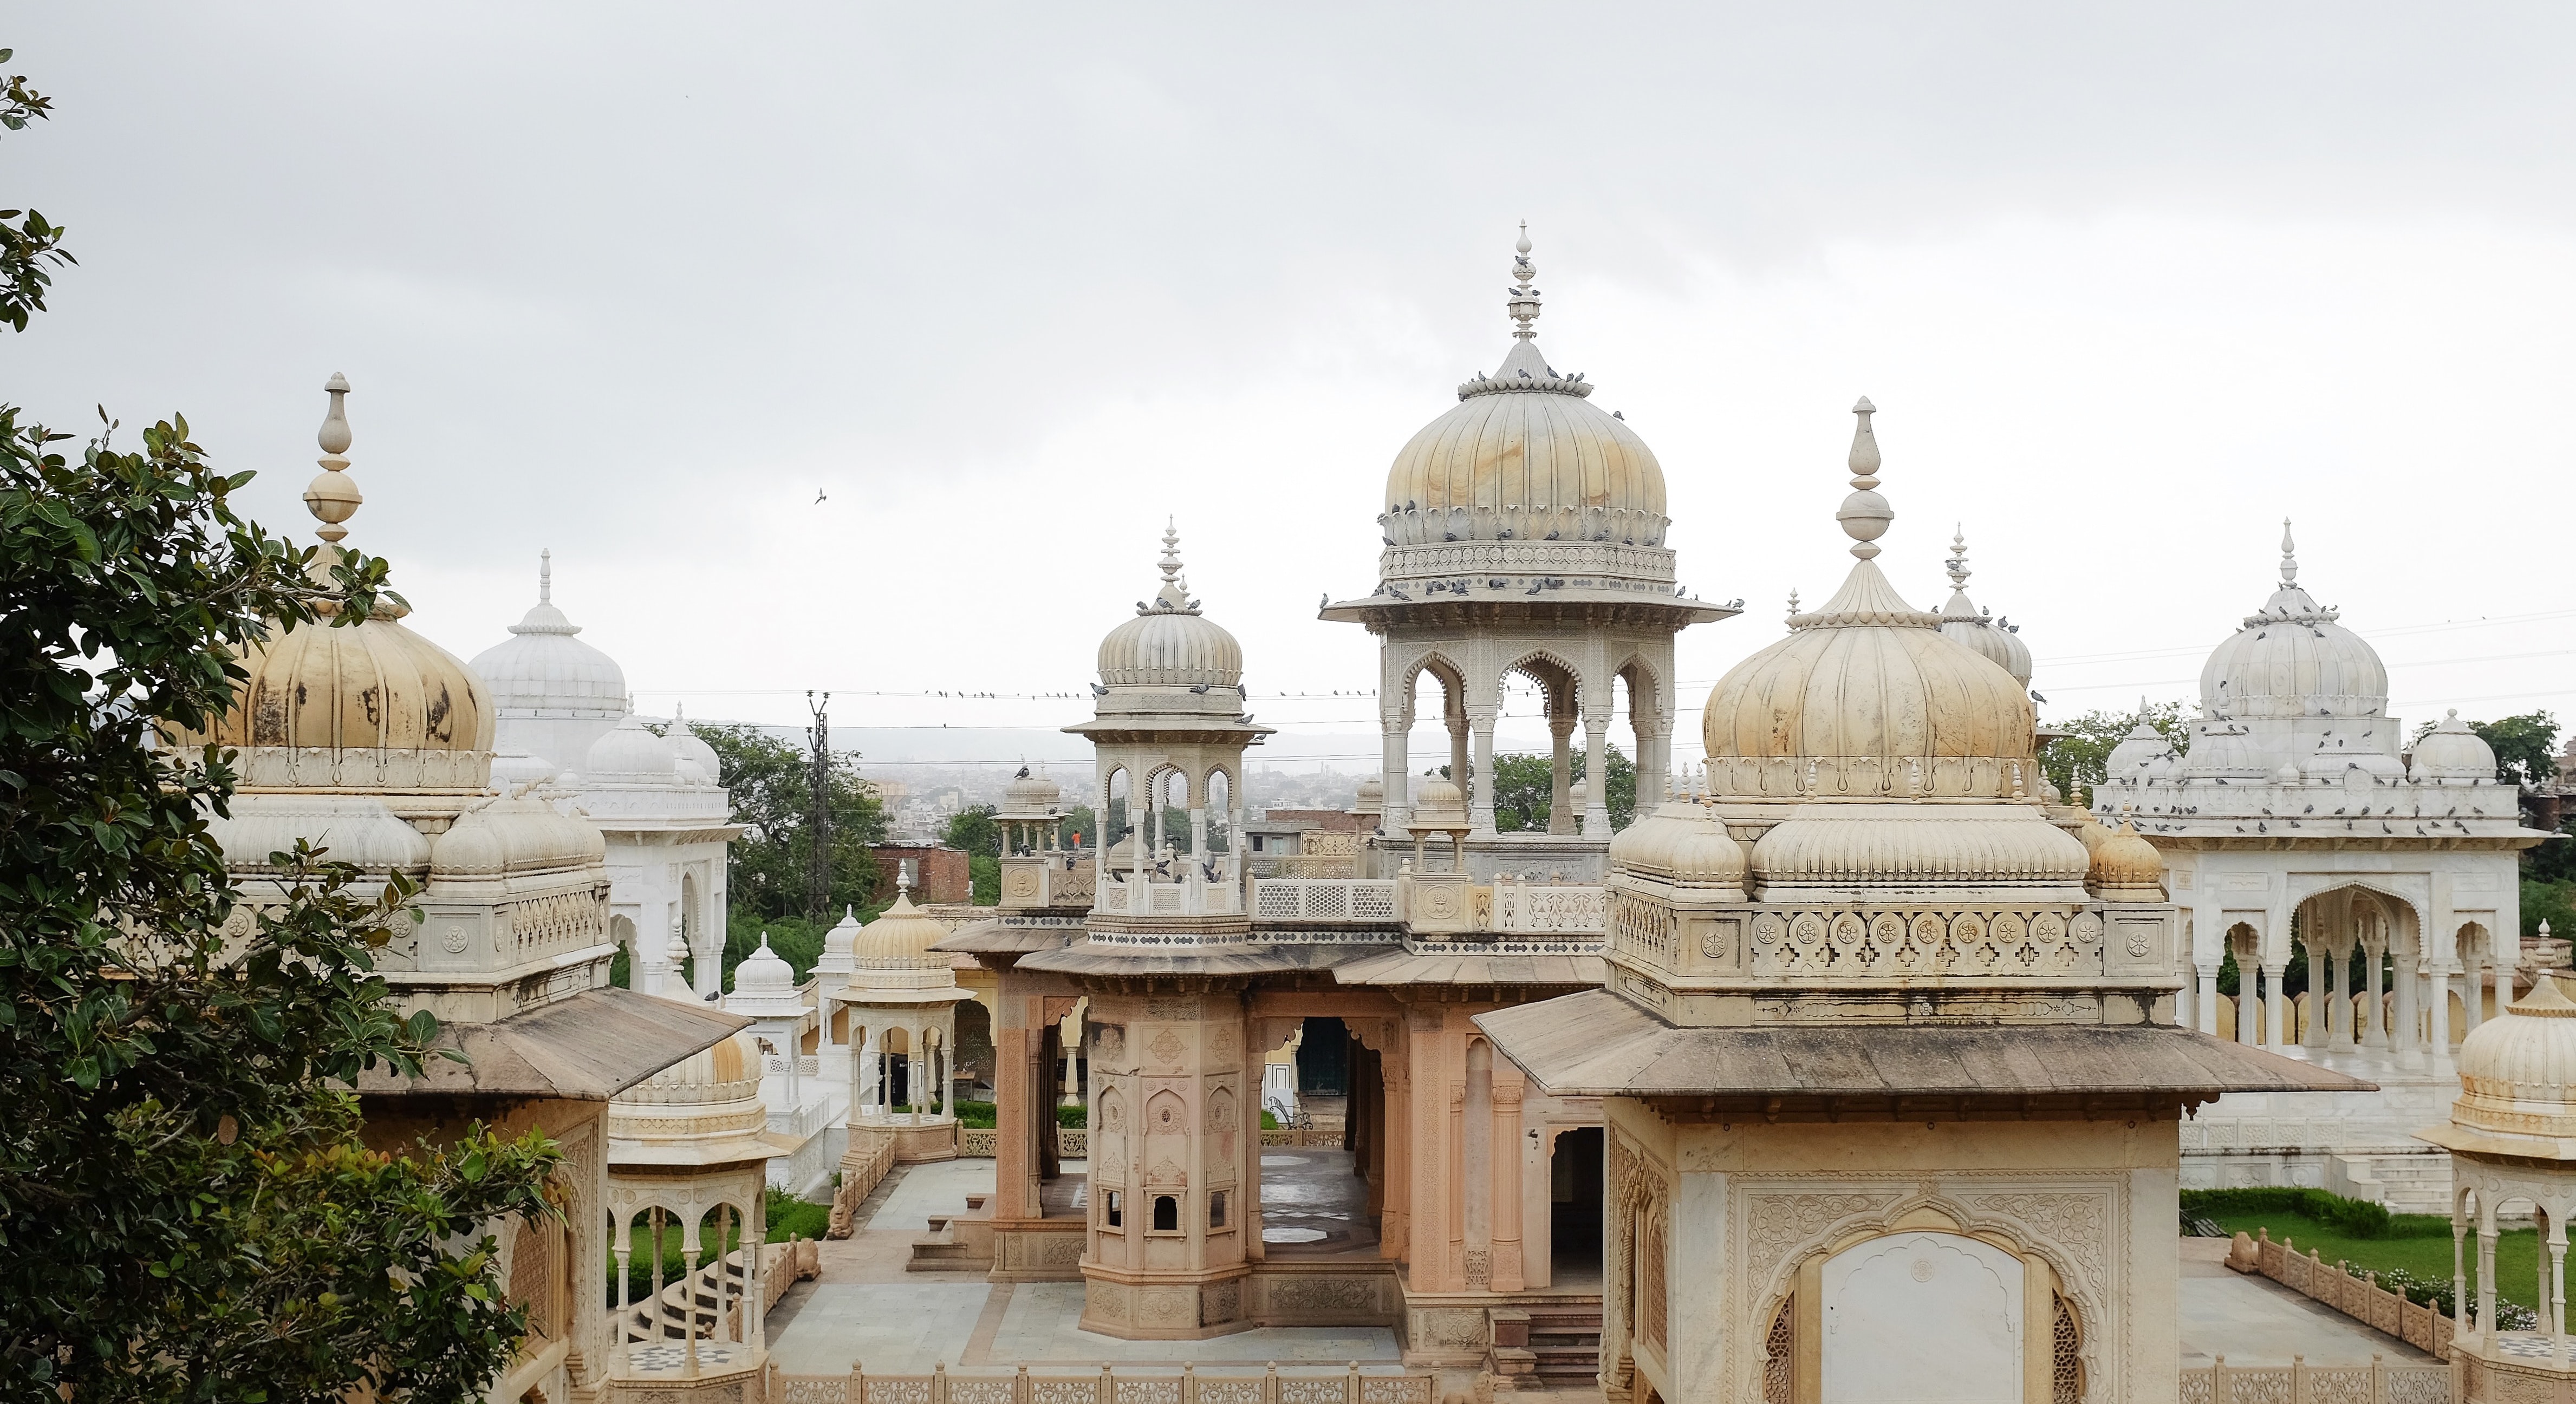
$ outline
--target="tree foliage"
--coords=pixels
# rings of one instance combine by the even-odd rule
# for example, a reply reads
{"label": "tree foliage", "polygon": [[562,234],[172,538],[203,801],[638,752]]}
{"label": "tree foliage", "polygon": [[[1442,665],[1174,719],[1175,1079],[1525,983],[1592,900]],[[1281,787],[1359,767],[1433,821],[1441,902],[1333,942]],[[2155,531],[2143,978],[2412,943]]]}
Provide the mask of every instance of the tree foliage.
{"label": "tree foliage", "polygon": [[[355,625],[390,597],[382,561],[293,546],[237,515],[231,498],[253,475],[218,473],[176,415],[144,431],[138,451],[111,448],[112,423],[77,455],[15,407],[0,406],[0,935],[0,1399],[150,1399],[463,1398],[482,1389],[526,1330],[495,1281],[493,1225],[549,1212],[542,1192],[558,1156],[540,1136],[504,1143],[477,1127],[447,1146],[368,1150],[346,1085],[372,1065],[416,1072],[438,1030],[427,1014],[399,1018],[371,954],[411,912],[407,882],[359,894],[354,870],[305,845],[275,856],[280,886],[247,902],[207,827],[233,794],[232,754],[171,744],[178,730],[204,732],[232,703],[242,655],[279,630]],[[20,328],[41,303],[60,232],[32,214],[0,240],[0,314]],[[15,76],[0,87],[0,127],[18,131],[47,106]]]}
{"label": "tree foliage", "polygon": [[2077,798],[2079,788],[2087,793],[2106,778],[2107,755],[2136,727],[2141,717],[2179,750],[2188,749],[2190,717],[2184,701],[2177,699],[2159,703],[2142,703],[2142,708],[2122,711],[2094,710],[2072,720],[2049,724],[2064,734],[2050,741],[2040,758],[2043,772],[2069,800]]}
{"label": "tree foliage", "polygon": [[[33,313],[44,310],[44,297],[51,283],[49,268],[74,264],[73,256],[60,246],[65,231],[34,210],[0,209],[0,320],[24,333]],[[0,81],[0,127],[13,132],[23,130],[31,120],[50,119],[51,100],[29,88],[24,75],[11,75]],[[0,63],[8,63],[13,51],[0,48]]]}
{"label": "tree foliage", "polygon": [[[690,723],[691,730],[718,754],[721,782],[731,794],[732,818],[745,832],[730,845],[727,894],[735,909],[762,921],[806,914],[808,859],[811,851],[812,765],[806,750],[754,727]],[[886,818],[881,804],[859,775],[856,757],[838,752],[832,758],[828,788],[831,830],[829,913],[872,904],[879,874],[868,845],[886,837]]]}
{"label": "tree foliage", "polygon": [[[1511,752],[1495,758],[1495,825],[1498,832],[1546,832],[1551,821],[1553,809],[1553,756]],[[1606,768],[1610,776],[1606,800],[1613,832],[1624,829],[1634,818],[1636,778],[1633,764],[1615,744],[1606,746]],[[1588,759],[1584,748],[1576,747],[1570,755],[1569,785],[1585,778]],[[1427,773],[1448,777],[1448,766]]]}
{"label": "tree foliage", "polygon": [[998,811],[992,804],[970,806],[951,817],[944,838],[946,846],[964,851],[971,856],[998,858],[1000,854],[1001,830],[994,817]]}

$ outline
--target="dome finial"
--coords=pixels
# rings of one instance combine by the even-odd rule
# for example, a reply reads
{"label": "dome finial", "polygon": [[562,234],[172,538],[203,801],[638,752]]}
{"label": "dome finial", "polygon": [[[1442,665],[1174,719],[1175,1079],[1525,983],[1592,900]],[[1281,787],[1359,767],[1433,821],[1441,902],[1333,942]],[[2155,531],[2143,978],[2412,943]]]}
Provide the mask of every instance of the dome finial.
{"label": "dome finial", "polygon": [[1519,225],[1521,230],[1511,271],[1517,285],[1509,291],[1507,298],[1507,314],[1516,323],[1515,339],[1527,341],[1534,339],[1535,333],[1532,324],[1541,313],[1540,295],[1532,285],[1535,275],[1535,267],[1529,256],[1532,246],[1526,234],[1526,220]]}
{"label": "dome finial", "polygon": [[1789,593],[1787,603],[1787,613],[1790,618],[1794,619],[1800,611],[1800,599],[1798,590],[1793,586]]}
{"label": "dome finial", "polygon": [[2284,531],[2282,540],[2281,585],[2285,589],[2294,587],[2298,569],[2295,557],[2295,547],[2291,530],[2291,519],[2285,516],[2283,523]]}
{"label": "dome finial", "polygon": [[329,397],[329,408],[316,439],[325,454],[318,462],[325,471],[310,482],[302,497],[310,513],[324,524],[315,533],[326,542],[336,543],[348,534],[342,524],[352,517],[364,499],[346,472],[350,462],[344,455],[353,440],[345,412],[345,397],[350,388],[342,373],[334,372],[324,387]]}
{"label": "dome finial", "polygon": [[540,587],[540,605],[547,605],[551,603],[551,548],[541,548]]}
{"label": "dome finial", "polygon": [[1947,564],[1947,572],[1956,590],[1963,592],[1966,581],[1971,577],[1971,572],[1967,569],[1964,548],[1963,524],[1954,524],[1954,535],[1951,554]]}
{"label": "dome finial", "polygon": [[1167,527],[1163,537],[1163,552],[1159,567],[1163,577],[1163,583],[1153,602],[1140,608],[1140,614],[1166,611],[1195,612],[1188,596],[1188,588],[1178,547],[1179,540],[1174,519],[1167,518]]}
{"label": "dome finial", "polygon": [[1875,543],[1893,521],[1893,511],[1884,498],[1874,491],[1880,480],[1875,474],[1882,464],[1871,422],[1875,407],[1865,395],[1857,401],[1852,412],[1858,420],[1848,460],[1853,490],[1837,512],[1837,519],[1856,544],[1849,550],[1856,557],[1867,562],[1881,552]]}

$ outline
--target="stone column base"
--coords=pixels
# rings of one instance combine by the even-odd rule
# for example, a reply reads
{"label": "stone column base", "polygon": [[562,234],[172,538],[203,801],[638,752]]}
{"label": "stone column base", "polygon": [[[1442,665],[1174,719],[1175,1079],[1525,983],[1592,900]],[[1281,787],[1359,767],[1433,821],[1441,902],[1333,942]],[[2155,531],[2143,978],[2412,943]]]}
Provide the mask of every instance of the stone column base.
{"label": "stone column base", "polygon": [[1202,1339],[1247,1330],[1258,1324],[1245,1310],[1247,1267],[1232,1269],[1225,1276],[1175,1281],[1157,1276],[1116,1274],[1085,1264],[1086,1287],[1080,1328],[1123,1339],[1152,1340]]}

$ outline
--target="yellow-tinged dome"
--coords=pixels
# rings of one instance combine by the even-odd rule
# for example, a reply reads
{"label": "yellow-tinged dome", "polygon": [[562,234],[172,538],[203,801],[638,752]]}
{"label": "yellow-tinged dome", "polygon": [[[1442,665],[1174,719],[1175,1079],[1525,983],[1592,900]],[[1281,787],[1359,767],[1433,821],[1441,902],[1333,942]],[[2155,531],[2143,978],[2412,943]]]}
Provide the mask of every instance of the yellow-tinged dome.
{"label": "yellow-tinged dome", "polygon": [[2576,1137],[2576,1002],[2569,1001],[2554,977],[2544,974],[2529,994],[2508,1007],[2505,1015],[2482,1022],[2464,1038],[2456,1061],[2462,1088],[2451,1117],[2454,1125],[2487,1132],[2540,1137]]}
{"label": "yellow-tinged dome", "polygon": [[2119,889],[2123,895],[2152,891],[2161,897],[2164,871],[2161,855],[2137,830],[2134,823],[2124,823],[2116,832],[2107,833],[2092,849],[2089,874],[2092,885],[2107,894]]}
{"label": "yellow-tinged dome", "polygon": [[855,945],[856,972],[854,984],[876,983],[883,973],[928,970],[943,972],[939,983],[948,984],[949,956],[929,949],[947,936],[949,929],[911,903],[908,892],[899,892],[898,897],[877,919],[861,927]]}
{"label": "yellow-tinged dome", "polygon": [[1744,848],[1708,808],[1690,800],[1665,803],[1619,832],[1611,841],[1607,858],[1614,873],[1659,879],[1677,886],[1710,887],[1740,894],[1747,867]]}
{"label": "yellow-tinged dome", "polygon": [[1874,408],[1863,398],[1850,460],[1854,489],[1838,514],[1859,558],[1839,592],[1820,611],[1790,615],[1791,634],[1739,663],[1717,684],[1703,712],[1703,732],[1713,793],[1752,798],[1825,798],[2012,797],[2038,794],[2034,706],[2019,682],[2001,667],[1940,633],[1941,616],[1912,608],[1896,592],[1871,560],[1893,513],[1876,489],[1879,457],[1870,423]]}
{"label": "yellow-tinged dome", "polygon": [[1765,888],[1820,888],[1842,891],[1880,886],[2041,886],[2079,890],[2089,868],[2083,845],[2030,806],[1888,804],[1802,804],[1754,844],[1751,870]]}
{"label": "yellow-tinged dome", "polygon": [[[364,621],[328,627],[318,624],[275,633],[241,660],[247,676],[237,685],[232,706],[209,732],[178,735],[182,747],[213,743],[244,752],[236,766],[246,789],[479,793],[488,787],[495,714],[485,685],[461,660],[399,623],[404,608],[388,600]],[[361,497],[347,478],[344,451],[351,442],[344,405],[348,384],[336,373],[326,387],[331,404],[319,437],[323,469],[304,496],[326,542],[309,569],[324,584]]]}
{"label": "yellow-tinged dome", "polygon": [[[1541,312],[1525,229],[1517,245],[1507,311],[1516,325],[1512,349],[1492,376],[1480,375],[1458,387],[1459,404],[1418,431],[1393,460],[1386,482],[1380,521],[1391,550],[1386,574],[1403,579],[1482,573],[1634,576],[1670,587],[1669,560],[1612,553],[1574,554],[1577,542],[1660,553],[1668,523],[1664,474],[1653,452],[1625,421],[1589,402],[1595,387],[1579,373],[1559,373],[1536,348],[1533,324]],[[1403,549],[1475,542],[1517,544],[1471,563],[1442,552],[1422,553]]]}
{"label": "yellow-tinged dome", "polygon": [[1444,830],[1465,828],[1468,823],[1465,797],[1459,786],[1446,778],[1432,777],[1423,779],[1415,789],[1409,822],[1410,829]]}

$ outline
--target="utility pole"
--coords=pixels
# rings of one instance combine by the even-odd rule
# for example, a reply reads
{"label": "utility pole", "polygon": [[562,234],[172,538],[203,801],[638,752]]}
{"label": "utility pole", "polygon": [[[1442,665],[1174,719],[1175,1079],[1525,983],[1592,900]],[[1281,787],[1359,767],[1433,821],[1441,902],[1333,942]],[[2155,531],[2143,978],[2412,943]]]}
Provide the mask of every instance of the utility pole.
{"label": "utility pole", "polygon": [[832,814],[830,800],[831,764],[827,690],[818,700],[811,689],[807,694],[812,721],[809,733],[810,766],[808,827],[810,839],[807,878],[808,919],[820,924],[827,917],[831,893]]}

